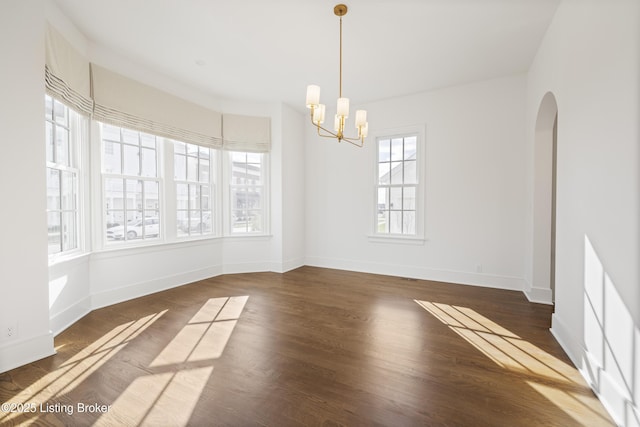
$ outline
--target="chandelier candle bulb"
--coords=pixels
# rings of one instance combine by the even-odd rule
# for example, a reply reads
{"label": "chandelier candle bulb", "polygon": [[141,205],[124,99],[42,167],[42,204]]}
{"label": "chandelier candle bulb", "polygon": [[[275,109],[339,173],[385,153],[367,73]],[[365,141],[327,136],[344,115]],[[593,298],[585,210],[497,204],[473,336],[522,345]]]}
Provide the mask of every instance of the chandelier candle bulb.
{"label": "chandelier candle bulb", "polygon": [[347,118],[349,114],[349,99],[347,98],[338,98],[337,103],[337,115]]}
{"label": "chandelier candle bulb", "polygon": [[334,124],[334,130],[337,132],[341,131],[340,130],[340,126],[341,120],[339,115],[335,115]]}
{"label": "chandelier candle bulb", "polygon": [[320,124],[324,123],[325,117],[325,105],[323,104],[319,104],[314,110],[313,120],[315,123]]}
{"label": "chandelier candle bulb", "polygon": [[366,110],[358,110],[356,111],[355,120],[355,124],[356,128],[360,128],[362,126],[366,123],[366,118],[367,114]]}
{"label": "chandelier candle bulb", "polygon": [[368,135],[368,124],[366,121],[363,126],[360,128],[359,129],[360,137],[362,138],[366,138]]}
{"label": "chandelier candle bulb", "polygon": [[316,85],[308,85],[307,88],[306,102],[307,108],[311,108],[312,106],[316,106],[319,104],[320,92],[320,87]]}

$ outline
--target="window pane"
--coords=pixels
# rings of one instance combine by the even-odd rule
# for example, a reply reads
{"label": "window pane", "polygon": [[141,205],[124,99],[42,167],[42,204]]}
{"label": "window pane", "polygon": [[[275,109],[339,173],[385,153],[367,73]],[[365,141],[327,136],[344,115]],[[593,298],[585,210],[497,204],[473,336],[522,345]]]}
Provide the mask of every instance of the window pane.
{"label": "window pane", "polygon": [[402,184],[403,182],[403,162],[392,162],[391,165],[391,173],[390,171],[391,184]]}
{"label": "window pane", "polygon": [[247,170],[246,183],[256,185],[260,185],[262,182],[261,177],[262,179],[261,164],[247,164]]}
{"label": "window pane", "polygon": [[177,236],[182,237],[189,235],[190,226],[189,219],[189,212],[185,210],[177,210]]}
{"label": "window pane", "polygon": [[105,181],[105,201],[107,210],[113,209],[117,209],[119,210],[124,209],[125,205],[124,200],[124,183],[122,179],[116,178],[106,178]]}
{"label": "window pane", "polygon": [[390,219],[389,230],[391,234],[401,234],[402,230],[402,212],[400,211],[391,211],[390,214]]}
{"label": "window pane", "polygon": [[246,163],[247,159],[247,155],[246,153],[238,152],[232,152],[231,155],[233,164],[234,163],[238,162],[241,163]]}
{"label": "window pane", "polygon": [[241,164],[233,163],[232,168],[232,176],[231,185],[241,185],[246,183],[246,177],[247,173],[245,164]]}
{"label": "window pane", "polygon": [[121,145],[120,143],[105,141],[104,144],[103,156],[104,172],[118,174],[122,173]]}
{"label": "window pane", "polygon": [[156,148],[156,137],[152,135],[144,133],[140,133],[140,141],[142,146],[144,147],[151,148],[155,150]]}
{"label": "window pane", "polygon": [[248,217],[247,230],[250,232],[259,232],[263,231],[262,222],[262,211],[249,211]]}
{"label": "window pane", "polygon": [[60,171],[56,169],[47,168],[47,209],[52,210],[57,210],[61,209],[60,179]]}
{"label": "window pane", "polygon": [[53,98],[47,95],[45,95],[45,119],[48,120],[53,120]]}
{"label": "window pane", "polygon": [[391,188],[390,189],[390,199],[389,206],[390,204],[390,209],[395,210],[401,210],[402,208],[402,188],[400,187],[393,187]]}
{"label": "window pane", "polygon": [[416,187],[405,187],[403,193],[403,210],[416,210]]}
{"label": "window pane", "polygon": [[159,237],[160,231],[159,211],[151,211],[146,213],[147,215],[143,223],[145,237],[155,238]]}
{"label": "window pane", "polygon": [[55,122],[63,126],[68,127],[69,125],[68,108],[63,104],[56,100],[54,100],[54,118]]}
{"label": "window pane", "polygon": [[[144,181],[144,196],[145,200],[144,207],[145,210],[155,210],[159,209],[159,183],[155,181]],[[155,214],[156,218],[159,215]]]}
{"label": "window pane", "polygon": [[102,132],[102,136],[103,140],[120,141],[120,128],[118,127],[106,124],[102,124],[101,128]]}
{"label": "window pane", "polygon": [[128,220],[125,226],[125,236],[124,234],[126,240],[132,240],[139,239],[143,238],[143,232],[144,234],[143,226],[142,211],[127,211],[127,218]]}
{"label": "window pane", "polygon": [[194,185],[193,184],[189,185],[189,200],[190,202],[189,209],[192,210],[200,209],[200,189],[198,185]]}
{"label": "window pane", "polygon": [[378,188],[378,201],[377,205],[378,211],[389,210],[389,188]]}
{"label": "window pane", "polygon": [[415,211],[405,211],[403,214],[403,234],[416,234],[416,222]]}
{"label": "window pane", "polygon": [[186,156],[178,154],[174,155],[174,176],[176,180],[186,180]]}
{"label": "window pane", "polygon": [[417,143],[417,138],[416,136],[412,136],[404,139],[404,159],[407,160],[411,159],[415,159]]}
{"label": "window pane", "polygon": [[417,161],[412,160],[404,162],[404,184],[417,184],[418,181],[417,176]]}
{"label": "window pane", "polygon": [[391,160],[394,161],[398,161],[403,160],[403,138],[394,138],[391,142]]}
{"label": "window pane", "polygon": [[122,129],[122,141],[123,141],[129,144],[139,145],[139,132],[123,128]]}
{"label": "window pane", "polygon": [[262,194],[261,188],[247,188],[246,203],[247,209],[262,209],[262,201],[261,192]]}
{"label": "window pane", "polygon": [[127,145],[125,144],[123,145],[124,153],[124,165],[123,172],[125,175],[129,175],[140,176],[140,163],[139,152],[140,150],[138,146]]}
{"label": "window pane", "polygon": [[383,139],[385,140],[380,140],[378,143],[378,161],[381,162],[386,162],[390,161],[391,151],[390,144],[390,140],[388,139]]}
{"label": "window pane", "polygon": [[197,157],[188,156],[187,159],[187,180],[192,181],[197,181],[198,161]]}
{"label": "window pane", "polygon": [[77,249],[76,222],[76,212],[62,212],[62,250],[64,251],[73,249]]}
{"label": "window pane", "polygon": [[179,141],[173,141],[174,145],[174,153],[179,154],[185,154],[186,152],[186,145],[188,145],[184,143]]}
{"label": "window pane", "polygon": [[157,172],[156,167],[157,167],[156,156],[156,149],[142,148],[142,176],[149,177],[153,177],[157,176]]}
{"label": "window pane", "polygon": [[201,209],[206,210],[207,210],[211,209],[210,202],[210,188],[207,186],[201,186],[201,195],[200,193],[201,201]]}
{"label": "window pane", "polygon": [[231,205],[233,209],[243,210],[247,208],[247,194],[245,189],[240,189],[234,188],[231,192]]}
{"label": "window pane", "polygon": [[108,241],[122,240],[125,238],[126,218],[125,212],[122,210],[115,211],[107,211],[106,218],[106,237]]}
{"label": "window pane", "polygon": [[109,210],[106,214],[106,225],[107,229],[117,226],[124,226],[124,211],[120,210],[112,211],[114,210]]}
{"label": "window pane", "polygon": [[177,184],[176,188],[177,206],[178,210],[184,210],[188,209],[189,205],[189,194],[188,192],[189,188],[188,184]]}
{"label": "window pane", "polygon": [[242,210],[232,210],[232,223],[231,227],[233,232],[246,232],[248,228],[248,215],[246,211]]}
{"label": "window pane", "polygon": [[48,228],[48,253],[51,254],[57,253],[62,250],[61,245],[61,214],[58,212],[50,212],[47,214]]}
{"label": "window pane", "polygon": [[258,153],[246,153],[247,159],[247,163],[260,164],[262,160],[262,154]]}
{"label": "window pane", "polygon": [[391,164],[389,163],[380,163],[379,162],[378,167],[379,184],[383,185],[387,184],[386,185],[390,184],[391,180],[390,171]]}
{"label": "window pane", "polygon": [[202,233],[205,234],[211,233],[213,231],[212,218],[212,212],[210,211],[203,211],[202,218]]}
{"label": "window pane", "polygon": [[55,144],[54,145],[53,127],[52,123],[46,121],[45,126],[45,130],[46,152],[46,160],[49,162],[55,162],[54,154],[54,150]]}
{"label": "window pane", "polygon": [[198,176],[199,178],[199,182],[203,182],[205,183],[209,182],[210,175],[209,171],[210,165],[209,161],[205,159],[200,159],[199,166],[199,172]]}
{"label": "window pane", "polygon": [[389,215],[389,211],[379,211],[377,217],[377,232],[380,233],[388,233],[389,231],[388,222]]}
{"label": "window pane", "polygon": [[55,157],[55,162],[67,166],[71,166],[70,161],[69,134],[68,130],[60,126],[56,126],[55,131],[55,144],[56,148]]}
{"label": "window pane", "polygon": [[76,210],[76,189],[75,174],[72,172],[62,171],[61,178],[62,176],[60,193],[61,195],[61,210]]}

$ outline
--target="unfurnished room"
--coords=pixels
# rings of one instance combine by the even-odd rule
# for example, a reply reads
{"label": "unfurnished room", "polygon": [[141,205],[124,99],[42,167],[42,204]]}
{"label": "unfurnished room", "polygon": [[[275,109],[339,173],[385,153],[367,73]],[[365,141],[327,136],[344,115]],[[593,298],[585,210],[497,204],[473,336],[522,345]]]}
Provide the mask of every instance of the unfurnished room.
{"label": "unfurnished room", "polygon": [[443,0],[353,1],[249,0],[3,0],[0,4],[0,131],[3,137],[0,161],[0,425],[106,426],[640,426],[640,0]]}

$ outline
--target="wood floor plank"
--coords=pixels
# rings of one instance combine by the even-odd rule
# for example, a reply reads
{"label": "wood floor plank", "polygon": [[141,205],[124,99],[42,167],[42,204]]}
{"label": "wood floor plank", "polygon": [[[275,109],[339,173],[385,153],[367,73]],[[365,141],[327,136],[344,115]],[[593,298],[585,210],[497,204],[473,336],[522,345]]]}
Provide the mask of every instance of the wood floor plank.
{"label": "wood floor plank", "polygon": [[529,303],[520,292],[508,291],[309,267],[303,267],[284,274],[258,273],[219,276],[94,311],[55,338],[58,354],[0,375],[0,401],[38,407],[33,413],[0,413],[0,425],[73,425],[354,426],[507,426],[610,426],[614,424],[549,331],[552,307]]}

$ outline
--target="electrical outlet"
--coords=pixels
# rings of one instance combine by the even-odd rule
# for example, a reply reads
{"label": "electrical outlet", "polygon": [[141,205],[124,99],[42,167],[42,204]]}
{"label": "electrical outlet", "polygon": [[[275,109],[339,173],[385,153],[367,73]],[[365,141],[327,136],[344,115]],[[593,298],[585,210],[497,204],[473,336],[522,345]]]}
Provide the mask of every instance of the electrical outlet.
{"label": "electrical outlet", "polygon": [[476,271],[477,273],[481,273],[483,272],[483,268],[482,264],[477,264],[476,267]]}
{"label": "electrical outlet", "polygon": [[18,335],[18,331],[17,322],[10,322],[6,323],[3,323],[1,327],[0,328],[0,339],[7,340],[16,339]]}

